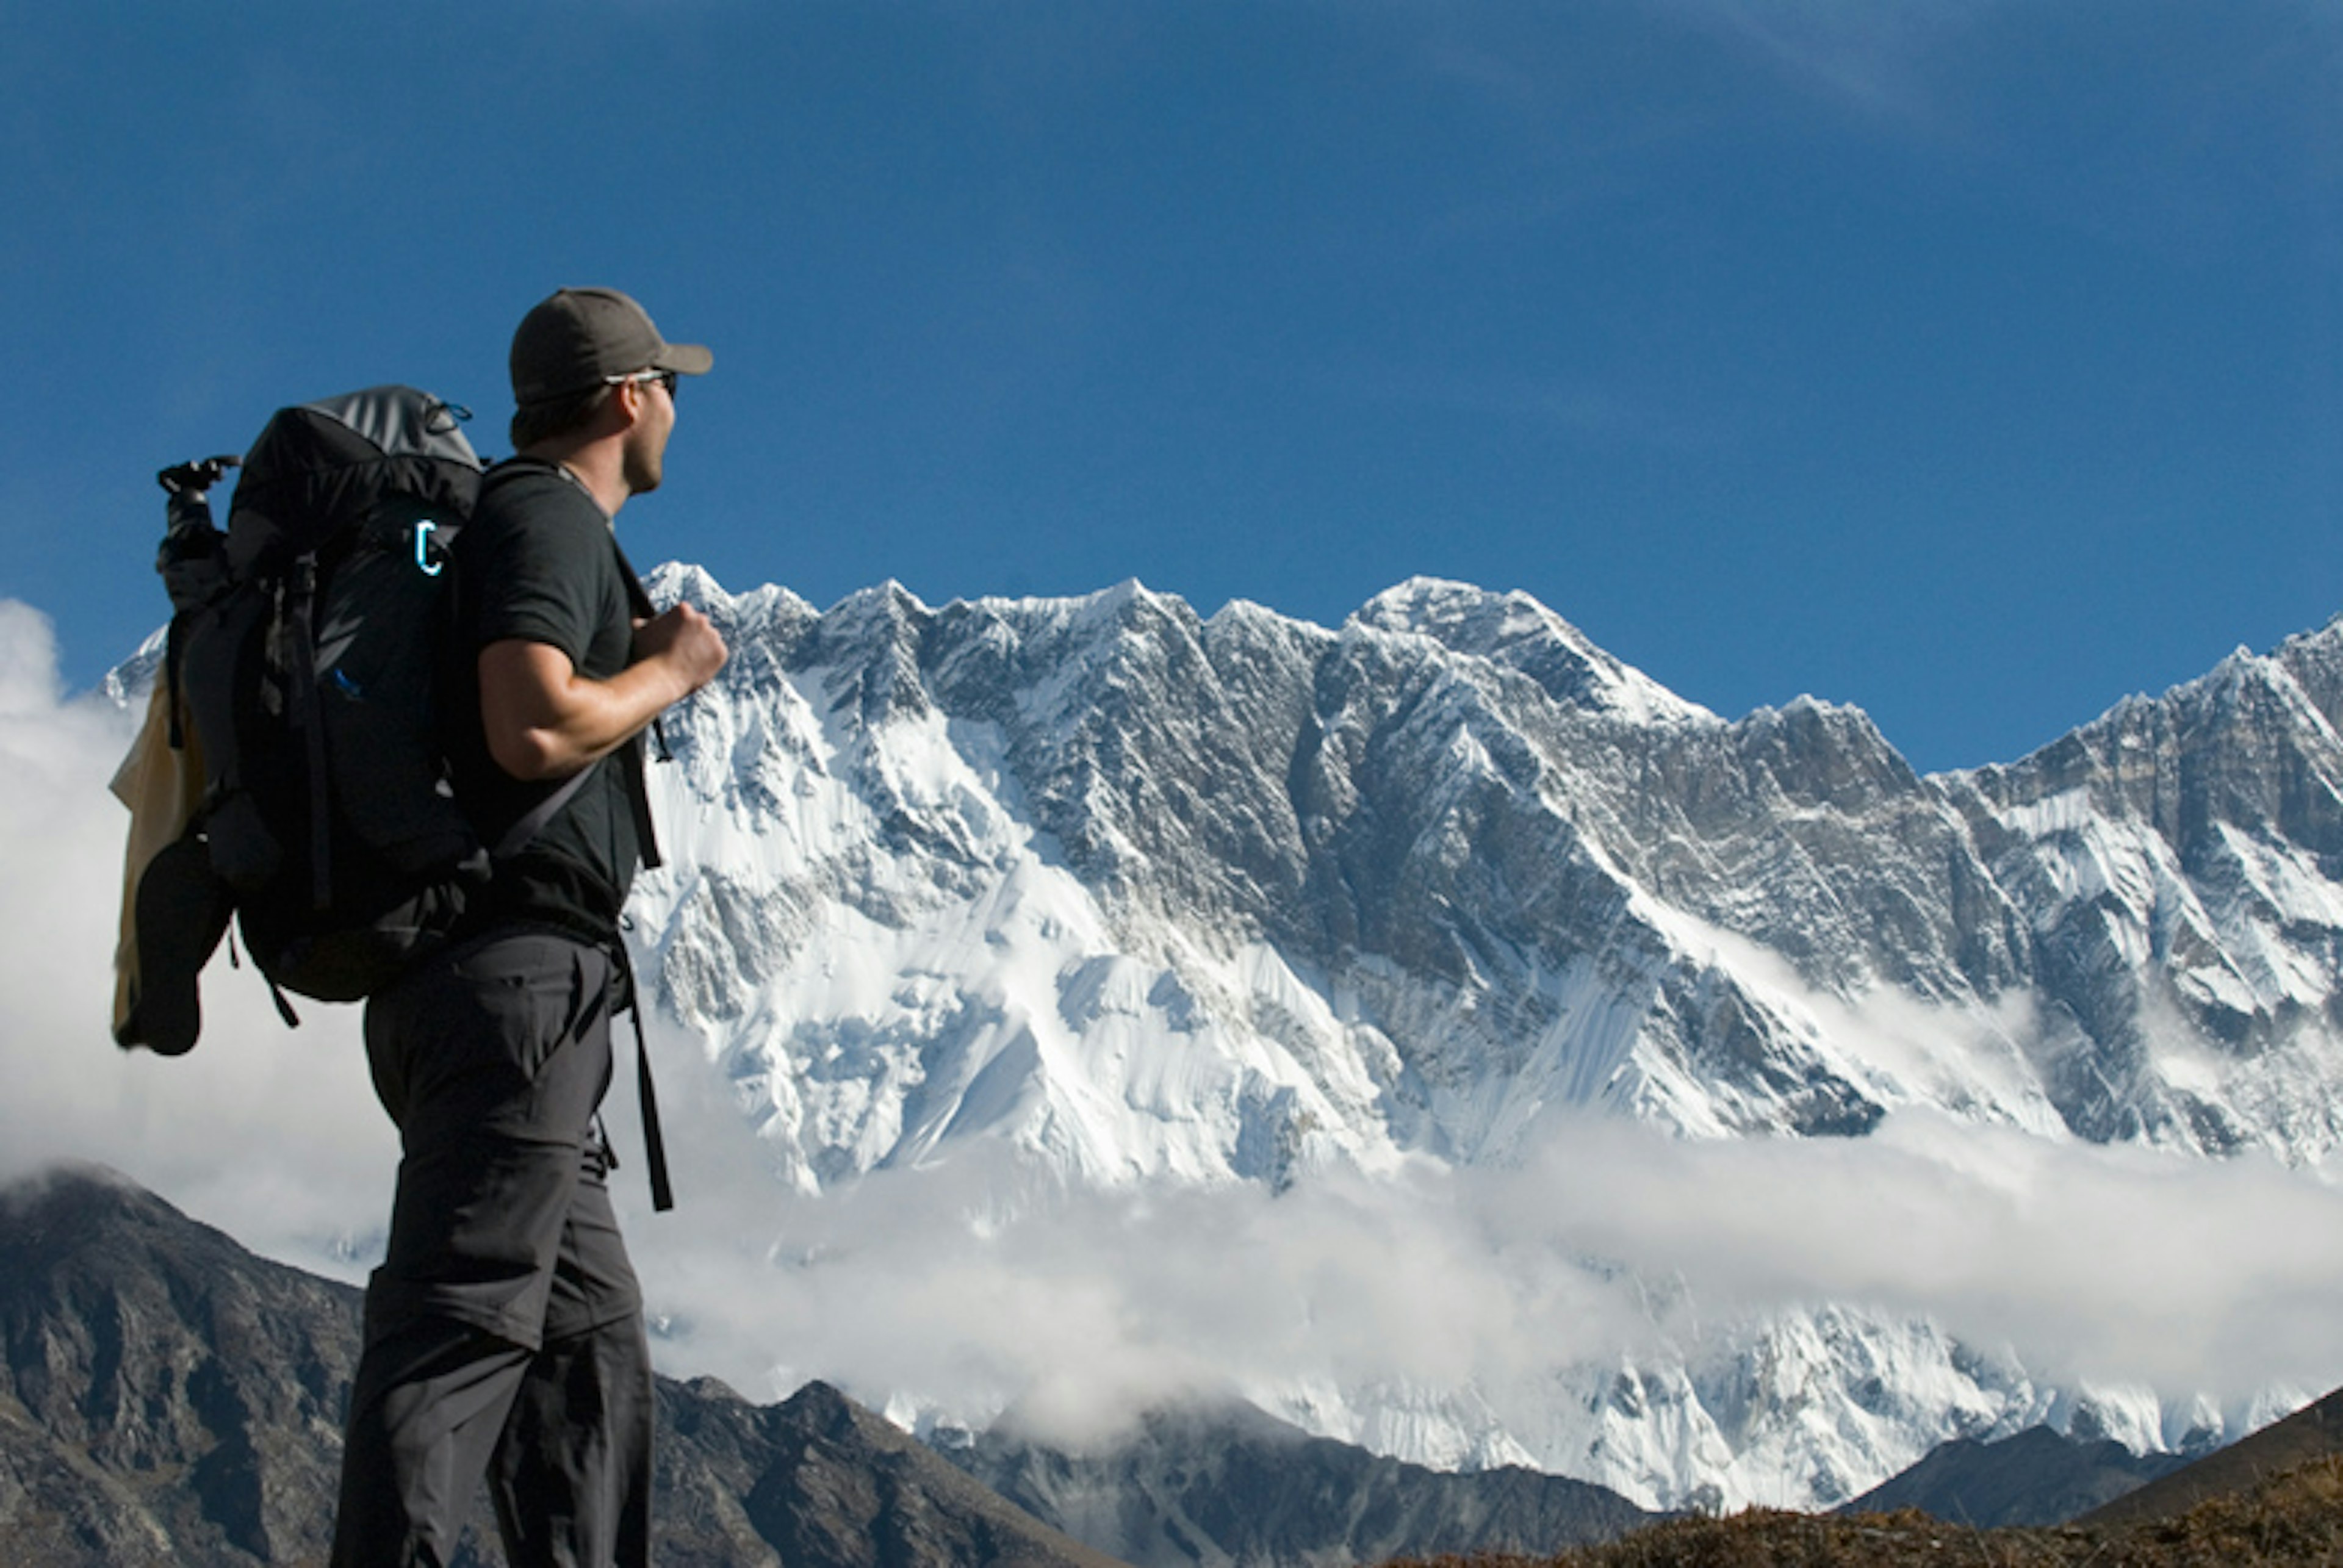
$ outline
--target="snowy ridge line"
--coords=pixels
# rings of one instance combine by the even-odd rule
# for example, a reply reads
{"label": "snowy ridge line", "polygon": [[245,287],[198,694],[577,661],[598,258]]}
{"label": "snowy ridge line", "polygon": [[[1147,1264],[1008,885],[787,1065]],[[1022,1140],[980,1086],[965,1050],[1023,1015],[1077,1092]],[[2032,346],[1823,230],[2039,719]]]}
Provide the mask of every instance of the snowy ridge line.
{"label": "snowy ridge line", "polygon": [[[784,1189],[809,1196],[1003,1148],[1072,1191],[1298,1187],[1333,1177],[1523,1166],[1576,1117],[1613,1118],[1697,1141],[1860,1138],[1912,1115],[2056,1147],[2134,1146],[2195,1159],[2249,1152],[2308,1171],[2343,1144],[2343,636],[2330,627],[2109,714],[2017,764],[1919,778],[1858,710],[1805,699],[1729,722],[1667,693],[1531,599],[1422,578],[1388,591],[1332,631],[1235,604],[1210,618],[1134,583],[1081,598],[923,603],[890,583],[819,612],[779,588],[732,597],[696,568],[664,567],[652,589],[706,608],[736,648],[734,664],[669,725],[681,766],[659,772],[671,864],[638,893],[643,971],[757,1126]],[[1694,1497],[1821,1503],[1864,1489],[1941,1441],[2048,1417],[2168,1445],[2230,1433],[2268,1389],[2113,1395],[2042,1381],[1915,1312],[1779,1302],[1722,1344],[1675,1337],[1646,1361],[1552,1366],[1531,1403],[1353,1377],[1260,1396],[1278,1414],[1416,1458],[1479,1464],[1523,1456],[1663,1506]],[[1820,1366],[1805,1405],[1749,1369]]]}

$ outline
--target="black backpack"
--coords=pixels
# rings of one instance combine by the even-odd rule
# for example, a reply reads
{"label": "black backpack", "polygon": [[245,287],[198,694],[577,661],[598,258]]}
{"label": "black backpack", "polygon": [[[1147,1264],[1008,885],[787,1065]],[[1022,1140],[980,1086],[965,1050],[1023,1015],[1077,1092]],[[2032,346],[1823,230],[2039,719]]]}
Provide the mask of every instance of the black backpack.
{"label": "black backpack", "polygon": [[493,863],[455,800],[436,721],[453,596],[447,550],[478,498],[484,468],[461,430],[462,410],[418,390],[391,385],[278,411],[243,460],[225,533],[213,528],[204,488],[233,458],[166,470],[172,523],[158,563],[176,607],[164,657],[172,744],[199,754],[202,797],[185,832],[147,864],[135,891],[140,984],[116,1040],[172,1053],[191,1048],[199,1027],[194,980],[235,913],[248,949],[291,1022],[283,991],[336,1002],[367,997],[445,939]]}
{"label": "black backpack", "polygon": [[[159,832],[143,834],[135,817],[116,1040],[172,1056],[191,1050],[201,1030],[197,978],[234,917],[287,1023],[298,1023],[284,992],[335,1002],[367,999],[448,940],[500,863],[525,849],[596,770],[578,770],[485,847],[458,802],[437,719],[449,680],[476,678],[454,664],[455,541],[489,479],[459,426],[467,412],[410,387],[384,386],[277,412],[243,460],[225,533],[214,527],[206,493],[239,459],[208,458],[163,471],[171,520],[157,563],[175,607],[151,727],[166,724],[178,800],[199,780],[199,796]],[[639,1009],[637,1005],[638,1075],[654,1208],[673,1207]],[[659,864],[639,739],[617,754],[648,866]],[[638,616],[656,613],[621,552],[617,558]],[[163,847],[142,859],[142,843],[159,837]]]}

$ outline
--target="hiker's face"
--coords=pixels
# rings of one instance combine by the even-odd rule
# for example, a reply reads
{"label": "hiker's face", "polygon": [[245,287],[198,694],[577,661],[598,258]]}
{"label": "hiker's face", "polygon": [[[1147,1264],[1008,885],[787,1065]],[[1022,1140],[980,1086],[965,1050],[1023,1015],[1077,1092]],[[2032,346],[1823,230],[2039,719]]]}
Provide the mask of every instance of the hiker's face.
{"label": "hiker's face", "polygon": [[644,493],[657,488],[663,478],[663,454],[675,420],[675,397],[670,383],[659,378],[628,383],[625,390],[634,397],[637,416],[624,447],[624,476],[632,493]]}

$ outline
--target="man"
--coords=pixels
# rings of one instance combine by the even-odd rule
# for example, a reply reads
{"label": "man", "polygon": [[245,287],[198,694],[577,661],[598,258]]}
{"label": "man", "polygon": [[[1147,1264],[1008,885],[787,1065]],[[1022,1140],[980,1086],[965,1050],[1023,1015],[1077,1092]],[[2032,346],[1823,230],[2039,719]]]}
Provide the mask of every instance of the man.
{"label": "man", "polygon": [[458,793],[486,843],[503,846],[496,874],[454,943],[368,1002],[365,1034],[377,1093],[400,1131],[403,1150],[387,1257],[367,1288],[365,1350],[353,1390],[333,1561],[336,1568],[446,1563],[484,1474],[513,1568],[648,1563],[653,1392],[640,1299],[603,1181],[613,1161],[596,1113],[611,1075],[610,1014],[629,998],[618,923],[629,882],[650,842],[638,737],[659,712],[712,679],[728,657],[720,634],[689,605],[653,616],[615,545],[614,519],[628,498],[659,486],[679,376],[709,370],[709,349],[667,343],[639,304],[610,289],[563,289],[528,313],[511,344],[516,457],[494,469],[457,546],[458,651],[476,656],[477,682],[457,682],[449,741]]}

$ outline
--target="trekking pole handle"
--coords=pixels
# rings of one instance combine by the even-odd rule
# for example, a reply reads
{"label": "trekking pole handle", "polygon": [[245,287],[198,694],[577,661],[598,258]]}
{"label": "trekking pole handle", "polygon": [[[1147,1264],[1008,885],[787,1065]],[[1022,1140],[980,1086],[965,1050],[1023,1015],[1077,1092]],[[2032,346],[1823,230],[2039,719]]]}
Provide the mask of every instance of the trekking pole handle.
{"label": "trekking pole handle", "polygon": [[199,497],[219,482],[227,469],[240,466],[240,456],[229,454],[187,461],[158,471],[157,481],[167,493],[174,496],[189,493]]}
{"label": "trekking pole handle", "polygon": [[229,582],[225,553],[225,536],[214,527],[207,492],[229,468],[241,464],[233,454],[186,462],[159,471],[156,479],[168,495],[166,531],[157,551],[156,569],[162,576],[176,614],[190,611],[213,599]]}

